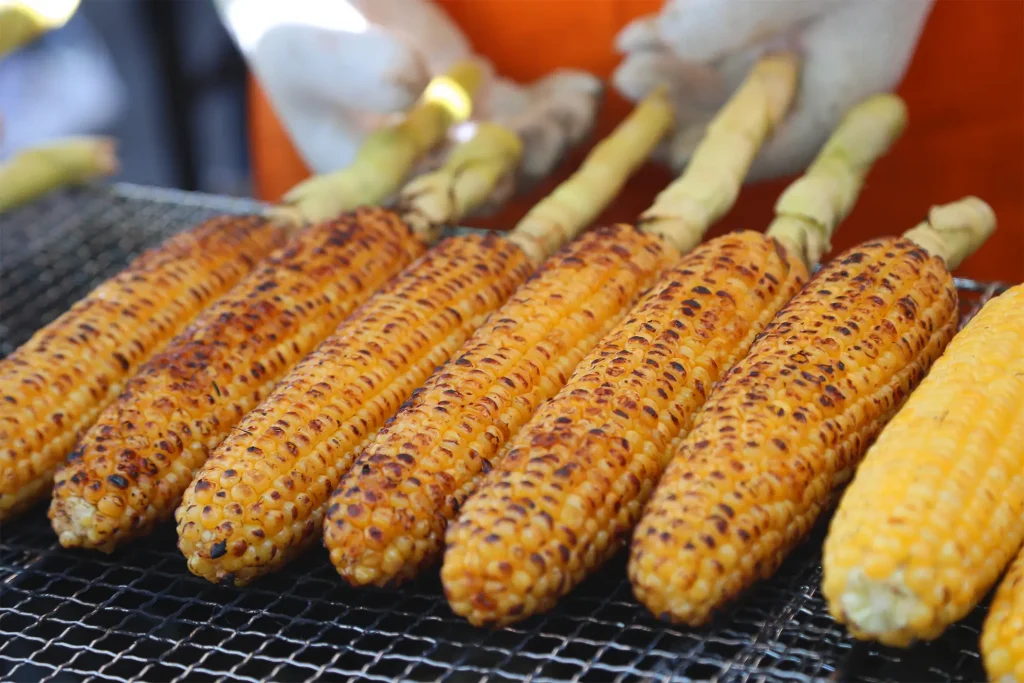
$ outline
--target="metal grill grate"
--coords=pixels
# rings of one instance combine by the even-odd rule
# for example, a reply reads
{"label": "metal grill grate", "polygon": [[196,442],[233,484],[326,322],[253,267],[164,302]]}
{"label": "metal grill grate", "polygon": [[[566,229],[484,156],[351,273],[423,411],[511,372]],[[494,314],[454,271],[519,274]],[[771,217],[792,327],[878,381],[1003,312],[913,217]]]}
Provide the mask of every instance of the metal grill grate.
{"label": "metal grill grate", "polygon": [[[984,679],[977,652],[981,610],[938,641],[904,653],[853,643],[828,616],[818,589],[821,579],[817,553],[824,527],[787,562],[776,578],[759,586],[715,626],[696,631],[654,621],[631,597],[621,558],[571,594],[554,611],[501,631],[476,630],[449,612],[435,575],[396,591],[350,589],[342,585],[320,548],[279,575],[266,578],[243,590],[215,586],[191,575],[177,550],[172,525],[109,556],[60,549],[41,508],[3,527],[0,539],[0,679],[11,681],[357,680],[362,681],[663,681],[683,679],[754,680],[972,681]],[[216,212],[256,210],[255,204],[168,191],[118,186],[64,193],[0,219],[0,356],[8,353],[147,246]],[[960,281],[965,316],[969,316],[1001,287]]]}

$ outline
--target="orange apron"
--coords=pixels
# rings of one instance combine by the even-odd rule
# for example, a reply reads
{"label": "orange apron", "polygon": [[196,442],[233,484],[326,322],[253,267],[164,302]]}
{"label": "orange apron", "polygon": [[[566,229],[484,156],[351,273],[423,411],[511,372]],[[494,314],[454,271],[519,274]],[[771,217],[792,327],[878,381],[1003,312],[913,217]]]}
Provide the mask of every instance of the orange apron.
{"label": "orange apron", "polygon": [[[902,139],[872,173],[858,205],[833,242],[838,251],[865,239],[905,229],[921,219],[929,206],[974,193],[993,205],[999,219],[999,230],[979,252],[962,265],[958,275],[1015,282],[1024,280],[1024,3],[1001,0],[937,0],[900,93],[909,106],[910,124]],[[532,81],[559,67],[581,68],[607,79],[619,60],[612,48],[614,36],[631,19],[657,10],[661,0],[437,0],[465,33],[476,49],[493,62],[500,73],[518,81]],[[272,201],[309,174],[258,87],[250,87],[250,129],[254,176],[258,197]],[[711,233],[740,228],[763,229],[771,219],[773,202],[791,177],[746,187],[733,211]],[[602,215],[600,222],[631,221],[672,178],[666,171],[652,163],[636,174],[615,204]],[[587,149],[572,154],[549,181],[506,207],[498,216],[469,223],[487,227],[509,227],[579,164]],[[594,140],[606,135],[631,106],[609,90]]]}

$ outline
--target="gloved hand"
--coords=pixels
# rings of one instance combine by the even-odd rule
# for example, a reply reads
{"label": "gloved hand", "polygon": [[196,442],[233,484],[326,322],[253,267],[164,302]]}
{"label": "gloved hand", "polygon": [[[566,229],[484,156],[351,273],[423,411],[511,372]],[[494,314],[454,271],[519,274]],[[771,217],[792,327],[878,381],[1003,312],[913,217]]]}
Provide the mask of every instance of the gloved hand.
{"label": "gloved hand", "polygon": [[[427,0],[215,0],[218,10],[303,159],[315,174],[347,167],[369,132],[413,105],[431,78],[473,55],[467,40],[443,11]],[[544,175],[557,160],[560,150],[586,133],[594,118],[601,92],[600,83],[591,75],[573,71],[559,72],[526,88],[496,76],[485,64],[489,75],[476,101],[474,118],[494,120],[516,127],[525,137],[523,168],[533,175]]]}
{"label": "gloved hand", "polygon": [[658,154],[677,171],[683,167],[709,121],[759,57],[774,50],[795,50],[803,59],[800,86],[791,113],[760,153],[751,170],[750,180],[786,175],[803,170],[845,113],[852,105],[875,92],[893,90],[903,78],[933,0],[667,0],[660,13],[631,22],[617,37],[617,47],[625,57],[613,76],[614,86],[627,98],[638,101],[659,84],[667,83],[677,107],[678,121],[685,122]]}

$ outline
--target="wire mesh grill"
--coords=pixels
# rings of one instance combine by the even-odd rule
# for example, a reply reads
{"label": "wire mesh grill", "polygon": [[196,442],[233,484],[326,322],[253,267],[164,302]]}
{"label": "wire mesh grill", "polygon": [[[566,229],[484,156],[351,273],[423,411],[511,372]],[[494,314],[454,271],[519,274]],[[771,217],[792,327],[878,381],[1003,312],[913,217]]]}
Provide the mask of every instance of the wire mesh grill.
{"label": "wire mesh grill", "polygon": [[[589,681],[750,680],[973,681],[985,678],[976,652],[982,609],[951,629],[940,641],[903,652],[854,643],[828,615],[818,588],[821,576],[818,553],[825,526],[795,553],[773,580],[757,586],[730,612],[706,629],[692,630],[658,622],[632,599],[621,557],[566,598],[554,611],[500,631],[477,630],[449,612],[435,575],[398,590],[353,590],[341,584],[321,547],[283,572],[242,590],[212,585],[188,573],[171,525],[108,556],[59,548],[41,507],[0,529],[0,679],[7,681],[261,681]],[[66,192],[0,218],[0,355],[5,355],[142,250],[214,213],[258,211],[258,204],[130,186]],[[1002,287],[959,280],[966,319]]]}

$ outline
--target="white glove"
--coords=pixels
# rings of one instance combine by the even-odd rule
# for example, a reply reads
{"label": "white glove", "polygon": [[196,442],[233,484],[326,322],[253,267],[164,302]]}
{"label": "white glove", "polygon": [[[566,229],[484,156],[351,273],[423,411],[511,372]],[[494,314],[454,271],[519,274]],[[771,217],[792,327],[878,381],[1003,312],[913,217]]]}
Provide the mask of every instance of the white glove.
{"label": "white glove", "polygon": [[613,76],[614,86],[628,98],[637,101],[659,84],[666,84],[672,93],[681,125],[659,155],[677,171],[683,167],[710,120],[758,58],[768,52],[785,49],[798,52],[803,58],[799,89],[791,113],[758,155],[748,179],[753,180],[786,175],[804,170],[848,109],[869,94],[895,89],[903,78],[933,0],[667,0],[660,13],[631,22],[617,37],[617,46],[625,57]]}
{"label": "white glove", "polygon": [[[214,0],[222,17],[301,156],[314,173],[331,172],[348,166],[369,132],[412,106],[432,77],[445,71],[457,62],[475,57],[466,39],[446,15],[429,0]],[[557,160],[550,157],[585,134],[594,119],[601,91],[598,80],[582,72],[560,72],[525,88],[490,74],[478,97],[474,117],[499,121],[520,128],[525,140],[523,167],[534,174],[545,174]],[[529,142],[545,136],[545,146]]]}

